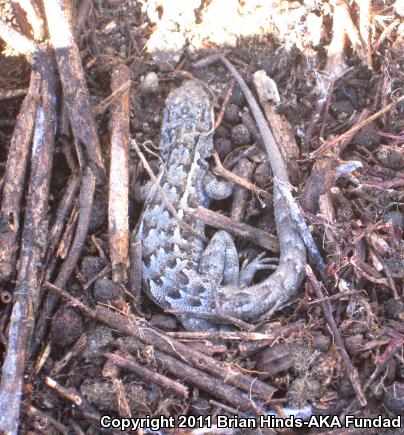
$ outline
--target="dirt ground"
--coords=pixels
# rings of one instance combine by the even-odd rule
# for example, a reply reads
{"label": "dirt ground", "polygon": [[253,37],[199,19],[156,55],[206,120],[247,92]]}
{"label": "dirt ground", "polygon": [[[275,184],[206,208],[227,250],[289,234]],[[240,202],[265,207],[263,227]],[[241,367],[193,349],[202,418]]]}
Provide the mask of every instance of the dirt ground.
{"label": "dirt ground", "polygon": [[[260,70],[275,81],[278,90],[265,105],[279,117],[287,143],[280,144],[302,215],[318,248],[318,257],[311,255],[308,262],[315,274],[307,277],[289,305],[264,322],[223,337],[185,333],[174,315],[165,312],[143,296],[142,301],[112,280],[108,239],[108,185],[102,183],[97,186],[85,244],[63,289],[75,299],[60,298],[49,315],[44,312],[49,289],[44,282],[57,283],[57,276],[70,251],[80,209],[80,192],[77,188],[59,240],[52,240],[47,231],[40,243],[42,251],[38,302],[34,314],[35,324],[26,360],[19,425],[19,433],[119,433],[100,427],[100,416],[123,417],[195,416],[181,429],[161,429],[159,433],[278,433],[279,428],[216,428],[217,416],[248,418],[271,412],[280,417],[326,415],[366,417],[392,419],[404,414],[404,239],[404,100],[398,101],[403,94],[404,1],[326,1],[208,0],[170,1],[76,0],[71,7],[72,29],[81,22],[76,37],[106,169],[110,166],[111,116],[117,98],[110,100],[112,70],[122,63],[130,69],[130,135],[141,148],[154,171],[159,163],[158,148],[164,103],[168,93],[186,79],[201,80],[213,100],[216,118],[222,119],[214,134],[215,147],[226,168],[233,169],[235,159],[243,152],[253,166],[251,181],[257,188],[272,192],[272,174],[257,125],[241,91],[226,67],[215,56],[222,52],[236,66],[251,90],[255,90],[255,73]],[[2,40],[0,31],[0,170],[2,190],[15,127],[30,81],[30,63]],[[57,126],[49,200],[44,226],[52,226],[73,175],[81,174],[80,157],[70,127],[63,129],[63,88],[58,78],[56,112]],[[274,388],[273,397],[229,383],[177,350],[173,355],[147,333],[149,329],[208,356],[212,364]],[[6,361],[12,312],[23,260],[19,259],[10,275],[0,281],[0,366]],[[277,236],[271,200],[256,193],[245,196],[242,222]],[[140,184],[149,179],[132,144],[129,161],[129,230],[135,229],[144,204],[139,196]],[[36,37],[19,3],[0,0],[0,18],[34,41]],[[100,306],[129,319],[141,319],[138,335],[132,335],[116,320],[87,314]],[[316,433],[398,433],[399,429],[391,428],[313,427],[305,431]],[[241,262],[260,253],[264,248],[241,238],[236,238]],[[213,209],[228,216],[233,206],[231,200],[213,203]],[[26,176],[20,225],[22,229],[30,190]],[[2,202],[0,229],[7,234],[10,223]],[[170,364],[183,371],[182,363],[197,371],[181,376]],[[10,392],[0,390],[0,411]],[[46,317],[43,335],[38,335],[41,314]],[[46,16],[41,0],[37,2],[39,13]],[[208,386],[197,384],[198,373]],[[206,233],[210,237],[215,231],[209,226]],[[259,272],[257,282],[268,272]],[[286,433],[298,433],[294,427]]]}

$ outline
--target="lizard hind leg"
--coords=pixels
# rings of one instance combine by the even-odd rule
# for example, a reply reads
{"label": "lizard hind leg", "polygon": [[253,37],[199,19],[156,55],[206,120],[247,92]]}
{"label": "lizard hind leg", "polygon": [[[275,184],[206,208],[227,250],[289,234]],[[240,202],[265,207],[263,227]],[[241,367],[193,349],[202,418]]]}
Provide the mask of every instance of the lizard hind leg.
{"label": "lizard hind leg", "polygon": [[200,273],[211,280],[211,282],[217,285],[237,285],[239,280],[239,262],[236,248],[233,240],[230,234],[222,230],[216,232],[208,244],[203,253],[200,262]]}

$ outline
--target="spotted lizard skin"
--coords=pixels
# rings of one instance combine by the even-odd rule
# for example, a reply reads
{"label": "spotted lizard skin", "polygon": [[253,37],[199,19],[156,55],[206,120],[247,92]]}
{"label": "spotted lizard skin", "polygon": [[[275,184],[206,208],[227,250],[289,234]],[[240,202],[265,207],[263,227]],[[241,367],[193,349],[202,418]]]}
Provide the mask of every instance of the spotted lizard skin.
{"label": "spotted lizard skin", "polygon": [[[213,153],[212,129],[213,125],[213,111],[211,103],[202,86],[195,81],[188,81],[168,95],[162,123],[160,148],[163,165],[159,178],[160,188],[154,186],[147,199],[139,230],[138,237],[142,243],[142,276],[147,294],[162,308],[175,311],[186,329],[192,331],[218,330],[220,321],[204,319],[203,313],[221,317],[231,316],[246,321],[252,321],[265,314],[269,315],[280,307],[295,293],[303,278],[306,258],[304,246],[294,227],[280,192],[274,186],[274,208],[281,249],[280,263],[276,271],[258,285],[246,286],[252,275],[253,267],[239,275],[237,255],[232,238],[225,231],[218,231],[208,246],[204,240],[204,223],[190,216],[186,211],[200,207],[209,207],[211,197],[217,198],[224,197],[230,193],[224,184],[214,182],[207,160]],[[174,208],[176,217],[167,205],[167,199]],[[181,225],[181,221],[193,228],[193,232]],[[262,268],[258,261],[254,266],[258,269]],[[165,200],[161,197],[164,191]]]}

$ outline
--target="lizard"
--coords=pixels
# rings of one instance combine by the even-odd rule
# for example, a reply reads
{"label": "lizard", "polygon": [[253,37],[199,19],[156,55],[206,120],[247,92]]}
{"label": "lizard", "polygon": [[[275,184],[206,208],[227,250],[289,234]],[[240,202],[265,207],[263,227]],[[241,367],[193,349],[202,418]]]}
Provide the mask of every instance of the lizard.
{"label": "lizard", "polygon": [[[250,285],[255,272],[266,267],[267,260],[261,255],[240,270],[236,247],[230,234],[223,230],[217,231],[207,244],[204,234],[205,227],[203,222],[191,216],[186,212],[200,206],[209,207],[211,199],[222,199],[231,194],[231,185],[226,181],[216,179],[210,171],[208,160],[214,152],[212,133],[214,123],[213,108],[210,100],[202,85],[194,80],[189,80],[171,92],[167,98],[162,120],[160,147],[162,165],[158,179],[158,185],[151,188],[146,200],[137,235],[142,245],[142,279],[145,285],[145,291],[154,302],[164,309],[174,311],[185,328],[190,331],[212,331],[225,328],[218,321],[205,319],[202,315],[208,313],[219,318],[227,316],[250,322],[264,315],[269,316],[284,305],[296,291],[303,279],[306,260],[305,247],[289,214],[287,204],[279,189],[274,183],[274,212],[281,252],[279,264],[275,272],[258,284]],[[168,208],[167,201],[173,206]]]}

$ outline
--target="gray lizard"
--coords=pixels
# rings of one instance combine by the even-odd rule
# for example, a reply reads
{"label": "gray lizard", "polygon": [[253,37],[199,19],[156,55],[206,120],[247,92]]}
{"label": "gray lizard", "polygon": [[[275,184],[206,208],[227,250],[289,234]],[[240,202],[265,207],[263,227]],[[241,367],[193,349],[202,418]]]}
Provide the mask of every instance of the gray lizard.
{"label": "gray lizard", "polygon": [[[163,163],[159,178],[160,188],[154,186],[149,193],[139,228],[138,237],[142,243],[142,276],[147,294],[162,308],[177,311],[179,318],[186,329],[192,331],[217,330],[219,326],[215,321],[203,318],[203,314],[234,317],[246,321],[252,321],[265,314],[269,315],[279,308],[295,293],[303,278],[306,259],[305,248],[289,215],[285,200],[274,185],[274,208],[281,253],[279,265],[275,272],[259,284],[248,286],[256,270],[266,268],[267,260],[260,255],[240,271],[237,253],[232,237],[226,231],[218,231],[207,245],[204,239],[204,223],[192,217],[187,211],[201,206],[208,207],[211,199],[222,199],[232,193],[228,183],[216,179],[209,171],[208,159],[213,153],[212,129],[213,125],[213,111],[211,103],[202,86],[197,81],[188,81],[168,95],[162,123],[160,149]],[[167,206],[167,200],[176,211]]]}

